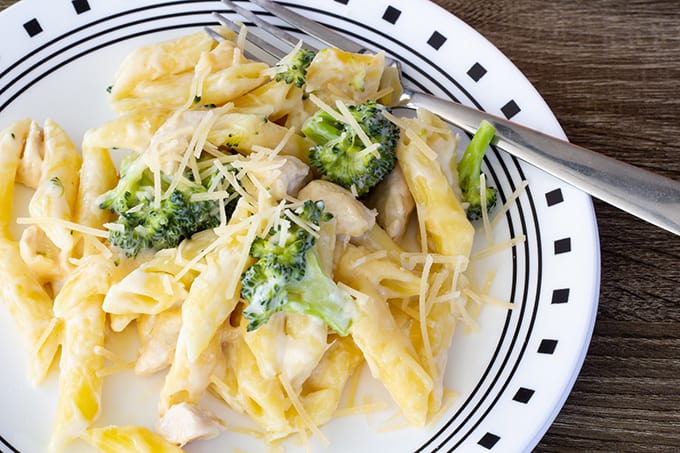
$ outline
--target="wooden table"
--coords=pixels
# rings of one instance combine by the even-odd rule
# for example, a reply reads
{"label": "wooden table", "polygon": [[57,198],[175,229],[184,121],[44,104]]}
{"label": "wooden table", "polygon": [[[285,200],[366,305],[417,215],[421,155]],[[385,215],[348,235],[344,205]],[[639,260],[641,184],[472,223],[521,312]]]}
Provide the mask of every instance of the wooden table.
{"label": "wooden table", "polygon": [[[675,1],[580,0],[567,2],[532,0],[497,0],[473,1],[435,0],[486,36],[521,69],[548,102],[572,142],[680,181],[680,8]],[[675,452],[680,450],[680,239],[604,204],[595,201],[601,240],[602,278],[598,318],[589,352],[570,398],[535,451]],[[0,0],[0,9],[11,4],[13,0]]]}

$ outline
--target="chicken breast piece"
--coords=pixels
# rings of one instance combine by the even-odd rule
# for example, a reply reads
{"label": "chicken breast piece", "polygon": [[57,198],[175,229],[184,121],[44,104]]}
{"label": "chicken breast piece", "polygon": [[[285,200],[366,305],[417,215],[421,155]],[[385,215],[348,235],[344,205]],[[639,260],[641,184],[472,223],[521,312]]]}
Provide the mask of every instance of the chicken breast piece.
{"label": "chicken breast piece", "polygon": [[167,440],[172,443],[182,446],[193,440],[210,438],[215,437],[220,434],[221,421],[211,414],[193,404],[183,402],[174,405],[169,408],[158,422],[157,427],[160,434]]}
{"label": "chicken breast piece", "polygon": [[415,203],[407,184],[401,168],[397,165],[394,169],[374,190],[367,201],[367,205],[377,210],[377,222],[388,234],[391,238],[396,240],[403,235],[407,227],[410,215],[415,207]]}
{"label": "chicken breast piece", "polygon": [[282,199],[288,196],[296,196],[307,180],[310,173],[309,166],[294,156],[279,156],[272,160],[277,164],[275,168],[262,167],[262,170],[255,167],[248,172],[254,175],[264,186],[269,188],[269,191],[274,198],[278,199]]}
{"label": "chicken breast piece", "polygon": [[333,183],[323,180],[313,180],[299,191],[298,198],[304,200],[323,200],[327,211],[331,212],[336,220],[336,234],[354,237],[361,236],[375,226],[376,218],[376,212],[368,208],[360,201],[354,198],[351,192]]}

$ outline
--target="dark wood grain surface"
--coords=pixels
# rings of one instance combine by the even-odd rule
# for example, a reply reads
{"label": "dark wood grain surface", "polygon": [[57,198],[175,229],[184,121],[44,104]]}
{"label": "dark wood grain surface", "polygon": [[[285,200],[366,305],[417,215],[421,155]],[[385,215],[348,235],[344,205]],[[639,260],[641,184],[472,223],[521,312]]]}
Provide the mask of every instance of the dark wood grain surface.
{"label": "dark wood grain surface", "polygon": [[[470,1],[434,0],[482,33],[515,63],[540,92],[554,112],[572,142],[680,181],[680,5],[677,1],[609,0],[545,1],[537,0],[498,0]],[[680,452],[680,239],[604,204],[595,202],[601,241],[601,291],[598,317],[591,346],[571,396],[535,451]],[[14,1],[0,0],[1,9]]]}

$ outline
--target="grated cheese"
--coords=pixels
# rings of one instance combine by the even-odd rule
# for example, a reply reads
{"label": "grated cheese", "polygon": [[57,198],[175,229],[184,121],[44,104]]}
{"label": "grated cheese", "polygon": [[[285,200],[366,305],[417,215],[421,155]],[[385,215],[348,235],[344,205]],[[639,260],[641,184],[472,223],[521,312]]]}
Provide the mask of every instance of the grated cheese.
{"label": "grated cheese", "polygon": [[416,205],[416,211],[417,217],[420,236],[420,249],[422,254],[427,254],[428,250],[427,231],[425,221],[425,204],[417,202]]}
{"label": "grated cheese", "polygon": [[115,353],[104,347],[98,345],[93,348],[94,354],[104,358],[105,359],[115,363],[125,363],[125,360],[119,355]]}
{"label": "grated cheese", "polygon": [[524,242],[526,240],[525,235],[521,235],[508,240],[501,243],[495,244],[472,255],[471,260],[479,260],[488,257],[505,250],[513,247]]}
{"label": "grated cheese", "polygon": [[397,126],[405,131],[412,128],[410,126],[406,119],[402,118],[400,118],[389,112],[385,111],[384,110],[383,115],[384,117]]}
{"label": "grated cheese", "polygon": [[16,223],[22,225],[29,225],[58,226],[87,235],[104,238],[108,238],[109,233],[108,231],[91,227],[56,217],[36,216],[32,217],[20,217],[16,219]]}
{"label": "grated cheese", "polygon": [[42,347],[44,346],[48,339],[52,334],[57,327],[62,322],[60,318],[56,317],[52,317],[48,325],[43,331],[40,337],[34,347],[34,353],[37,355]]}
{"label": "grated cheese", "polygon": [[318,232],[320,228],[319,226],[307,221],[303,219],[297,215],[290,209],[284,210],[284,215],[287,217],[314,237],[316,238],[320,237]]}
{"label": "grated cheese", "polygon": [[382,259],[388,256],[387,250],[378,250],[380,251],[373,252],[365,255],[355,260],[348,268],[350,269],[354,269],[370,261]]}
{"label": "grated cheese", "polygon": [[438,157],[437,153],[419,136],[416,132],[409,128],[404,131],[407,137],[414,143],[417,149],[422,152],[424,156],[430,160],[436,160]]}
{"label": "grated cheese", "polygon": [[426,301],[425,305],[426,305],[425,313],[429,315],[432,305],[435,303],[439,302],[438,296],[441,289],[445,281],[450,275],[448,270],[444,268],[443,270],[435,273],[430,285],[429,294]]}
{"label": "grated cheese", "polygon": [[380,144],[378,143],[372,143],[372,144],[368,146],[356,154],[357,158],[360,159],[364,158],[366,155],[371,154],[376,158],[380,158],[380,151],[379,153]]}
{"label": "grated cheese", "polygon": [[333,416],[339,417],[343,417],[359,415],[364,415],[369,413],[373,413],[384,410],[388,408],[388,404],[385,402],[374,402],[354,406],[337,409]]}
{"label": "grated cheese", "polygon": [[479,294],[468,288],[463,289],[463,294],[470,299],[480,304],[487,303],[499,306],[499,307],[507,309],[514,309],[515,305],[510,302],[500,300],[492,297],[487,294]]}
{"label": "grated cheese", "polygon": [[432,376],[436,370],[427,325],[427,307],[426,303],[429,284],[429,275],[433,262],[430,254],[426,258],[421,276],[419,296],[419,322],[421,335],[423,343],[423,347],[428,371]]}
{"label": "grated cheese", "polygon": [[314,94],[310,94],[308,99],[315,104],[318,108],[322,110],[328,114],[338,122],[345,122],[344,116],[339,113],[315,95]]}
{"label": "grated cheese", "polygon": [[278,377],[288,397],[304,424],[312,433],[318,437],[325,446],[330,445],[330,442],[322,433],[307,412],[288,379],[283,374],[279,374]]}
{"label": "grated cheese", "polygon": [[369,147],[373,144],[370,139],[366,133],[360,126],[345,104],[339,98],[336,102],[336,106],[338,110],[342,115],[345,123],[349,125],[357,136],[359,137],[365,147]]}
{"label": "grated cheese", "polygon": [[230,194],[227,190],[220,190],[218,191],[207,192],[199,193],[194,193],[191,195],[190,200],[195,202],[206,201],[223,200],[227,203],[239,196],[235,193]]}
{"label": "grated cheese", "polygon": [[286,132],[281,140],[269,155],[269,159],[272,159],[279,154],[288,143],[292,137],[296,132],[295,127],[290,127]]}
{"label": "grated cheese", "polygon": [[135,361],[122,363],[108,367],[97,370],[95,374],[100,378],[106,377],[115,374],[132,370],[135,366]]}
{"label": "grated cheese", "polygon": [[490,223],[491,229],[494,229],[495,227],[509,209],[512,204],[514,204],[523,191],[527,188],[528,184],[527,180],[523,180],[518,186],[514,192],[510,195],[504,205],[499,209]]}

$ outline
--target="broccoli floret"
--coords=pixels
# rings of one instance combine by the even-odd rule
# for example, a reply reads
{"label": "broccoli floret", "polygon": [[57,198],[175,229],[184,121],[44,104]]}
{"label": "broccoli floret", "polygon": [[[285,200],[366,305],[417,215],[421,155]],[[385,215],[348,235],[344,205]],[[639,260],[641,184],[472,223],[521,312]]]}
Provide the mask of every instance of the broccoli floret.
{"label": "broccoli floret", "polygon": [[[297,224],[281,218],[279,225],[271,230],[266,238],[256,238],[251,247],[250,254],[257,259],[241,276],[241,296],[249,303],[242,313],[249,322],[247,330],[252,331],[266,323],[275,312],[283,311],[301,313],[318,317],[339,334],[343,336],[348,334],[351,320],[348,312],[351,301],[348,295],[337,287],[331,278],[322,268],[315,242],[315,237]],[[302,221],[317,225],[330,219],[332,215],[324,211],[324,202],[307,200],[295,213]]]}
{"label": "broccoli floret", "polygon": [[[462,191],[464,201],[468,203],[466,212],[469,220],[473,221],[482,217],[482,206],[480,181],[481,169],[483,158],[490,144],[494,137],[495,129],[489,122],[483,120],[471,140],[458,164],[459,183]],[[489,213],[495,205],[497,198],[497,189],[487,186],[485,191],[486,195],[486,208]]]}
{"label": "broccoli floret", "polygon": [[299,49],[296,53],[276,64],[277,72],[275,76],[276,81],[283,81],[287,84],[293,84],[298,87],[302,87],[306,82],[307,69],[316,55],[313,51],[305,49]]}
{"label": "broccoli floret", "polygon": [[348,110],[372,143],[380,144],[375,152],[363,152],[366,148],[360,138],[349,124],[337,120],[324,110],[320,110],[310,117],[302,126],[302,132],[316,144],[309,150],[310,164],[332,182],[351,190],[353,186],[359,196],[367,193],[391,172],[395,165],[396,159],[394,150],[399,139],[399,128],[386,118],[382,113],[390,111],[388,107],[374,101],[367,101],[357,106],[348,106]]}
{"label": "broccoli floret", "polygon": [[[143,249],[159,250],[177,246],[182,240],[190,237],[196,232],[215,227],[221,222],[221,208],[219,201],[214,200],[200,201],[192,200],[192,194],[206,192],[216,177],[221,178],[217,171],[204,177],[200,183],[193,181],[192,173],[187,173],[183,181],[168,196],[163,198],[156,205],[153,175],[141,158],[131,158],[121,164],[121,178],[116,187],[102,195],[98,201],[100,209],[107,209],[119,216],[109,230],[109,242],[124,251],[127,256],[134,257]],[[161,187],[164,193],[172,182],[170,177],[161,175]],[[233,201],[226,206],[227,217],[233,211],[235,203]]]}

